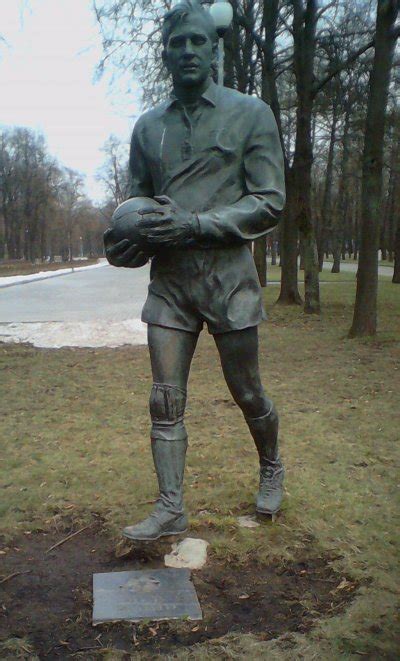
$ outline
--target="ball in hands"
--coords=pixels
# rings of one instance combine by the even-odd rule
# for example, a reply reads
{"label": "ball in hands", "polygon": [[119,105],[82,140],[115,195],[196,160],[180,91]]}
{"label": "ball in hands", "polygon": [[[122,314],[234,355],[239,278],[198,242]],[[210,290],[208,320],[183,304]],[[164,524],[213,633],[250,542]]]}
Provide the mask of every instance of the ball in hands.
{"label": "ball in hands", "polygon": [[161,206],[158,202],[151,198],[143,197],[133,197],[120,204],[113,213],[110,225],[112,232],[112,239],[114,244],[127,238],[132,244],[136,244],[144,250],[146,247],[146,243],[139,233],[139,225],[143,218],[142,213],[144,212],[157,211]]}

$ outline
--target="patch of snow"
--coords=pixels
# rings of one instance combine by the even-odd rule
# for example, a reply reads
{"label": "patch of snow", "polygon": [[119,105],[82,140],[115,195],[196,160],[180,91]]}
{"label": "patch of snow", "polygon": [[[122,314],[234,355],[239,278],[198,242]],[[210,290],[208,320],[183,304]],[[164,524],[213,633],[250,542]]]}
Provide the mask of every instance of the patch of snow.
{"label": "patch of snow", "polygon": [[103,267],[109,263],[105,260],[101,260],[99,263],[86,266],[66,268],[49,271],[42,271],[32,274],[9,276],[0,276],[0,287],[6,286],[39,280],[56,277],[81,271]]}
{"label": "patch of snow", "polygon": [[112,348],[124,345],[147,345],[147,326],[138,319],[129,319],[115,322],[100,320],[81,322],[46,322],[24,323],[12,323],[0,324],[0,341],[13,343],[29,343],[41,348],[82,347],[108,347]]}
{"label": "patch of snow", "polygon": [[200,569],[204,566],[207,560],[207,552],[208,542],[204,540],[195,538],[187,538],[182,541],[175,543],[172,546],[171,553],[164,556],[164,562],[167,567],[179,568]]}

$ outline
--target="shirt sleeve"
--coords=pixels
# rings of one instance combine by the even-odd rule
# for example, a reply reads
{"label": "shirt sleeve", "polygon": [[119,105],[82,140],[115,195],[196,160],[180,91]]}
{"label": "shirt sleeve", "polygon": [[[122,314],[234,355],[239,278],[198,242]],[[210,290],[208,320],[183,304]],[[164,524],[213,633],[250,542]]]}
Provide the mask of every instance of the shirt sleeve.
{"label": "shirt sleeve", "polygon": [[128,192],[128,198],[137,197],[154,197],[153,183],[150,170],[148,166],[141,142],[141,125],[140,120],[136,124],[133,131],[131,140],[129,162],[129,170],[130,180]]}
{"label": "shirt sleeve", "polygon": [[[127,199],[134,197],[154,197],[152,177],[145,158],[140,139],[140,124],[138,121],[133,130],[130,147],[129,166],[129,183]],[[142,258],[134,265],[137,267],[145,265],[149,259],[149,255],[144,251],[138,248],[137,254],[133,256],[133,260],[137,259],[139,253],[142,253]],[[132,263],[125,266],[132,268]]]}
{"label": "shirt sleeve", "polygon": [[257,239],[272,230],[277,224],[285,203],[284,163],[279,133],[272,110],[263,101],[258,101],[253,117],[252,126],[247,142],[244,154],[244,171],[246,194],[234,204],[217,207],[197,214],[198,226],[195,241],[201,245],[207,245],[240,243]]}

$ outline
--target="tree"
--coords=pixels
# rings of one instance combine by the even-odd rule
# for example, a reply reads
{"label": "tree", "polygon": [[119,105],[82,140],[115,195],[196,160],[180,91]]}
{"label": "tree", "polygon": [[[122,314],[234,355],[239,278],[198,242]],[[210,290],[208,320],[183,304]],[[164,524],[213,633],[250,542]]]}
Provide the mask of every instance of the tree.
{"label": "tree", "polygon": [[390,124],[387,139],[388,146],[387,149],[387,168],[388,172],[387,179],[387,191],[385,207],[384,220],[381,233],[381,247],[385,256],[387,251],[389,261],[393,260],[395,245],[395,240],[397,220],[400,214],[400,114],[396,104],[389,118]]}
{"label": "tree", "polygon": [[64,242],[65,249],[64,256],[68,261],[72,261],[73,255],[73,244],[74,232],[79,221],[81,208],[80,206],[84,199],[82,191],[83,183],[82,175],[75,171],[69,168],[64,168],[63,173],[63,179],[61,183],[59,192],[61,207],[61,214],[65,243]]}
{"label": "tree", "polygon": [[380,211],[382,200],[382,179],[385,120],[395,43],[399,35],[399,29],[394,29],[399,9],[399,0],[378,0],[377,9],[375,47],[375,55],[371,73],[366,126],[364,144],[362,178],[362,212],[361,243],[357,276],[357,287],[353,321],[349,334],[352,337],[376,334],[377,325],[378,256]]}
{"label": "tree", "polygon": [[112,199],[115,207],[125,200],[128,194],[129,182],[128,157],[128,149],[116,136],[111,135],[105,143],[102,149],[106,157],[103,164],[96,175],[96,179],[103,183],[107,197]]}
{"label": "tree", "polygon": [[[343,50],[344,56],[326,71],[323,67],[323,59],[317,47],[323,34],[326,39],[326,33],[335,32],[335,21],[338,11],[346,12],[346,6],[337,1],[320,3],[316,0],[288,0],[279,4],[265,0],[263,16],[268,15],[274,32],[266,37],[265,22],[260,28],[245,16],[245,10],[239,11],[238,7],[247,4],[235,1],[236,13],[245,29],[252,31],[255,42],[263,55],[263,61],[269,64],[263,71],[269,74],[267,78],[271,92],[275,92],[277,88],[277,78],[289,70],[289,89],[294,86],[290,76],[294,72],[296,95],[296,125],[293,157],[290,153],[291,141],[282,140],[286,148],[287,202],[281,235],[282,267],[281,289],[279,303],[301,303],[297,282],[298,231],[301,232],[305,271],[305,312],[318,312],[320,308],[318,266],[311,197],[313,154],[313,142],[315,121],[314,104],[317,97],[327,84],[356,62],[360,56],[372,46],[368,29],[353,29],[348,33],[346,46]],[[285,29],[282,45],[283,60],[279,60],[274,52],[276,29],[275,17],[278,6],[280,22]],[[363,13],[369,15],[362,3],[356,2],[352,17],[364,26]],[[279,126],[282,126],[279,101],[273,108]],[[288,48],[286,44],[290,37],[293,41],[293,49]],[[362,44],[354,48],[354,42],[359,36]],[[276,102],[278,98],[277,94],[271,98]],[[316,65],[316,54],[320,57]]]}
{"label": "tree", "polygon": [[17,127],[0,130],[0,255],[7,259],[25,259],[30,261],[51,259],[57,254],[62,254],[65,259],[72,260],[74,254],[82,254],[82,248],[86,247],[89,254],[102,254],[102,237],[105,223],[100,211],[94,207],[82,193],[83,179],[79,173],[61,166],[49,155],[43,136],[27,128]]}
{"label": "tree", "polygon": [[0,210],[4,225],[4,255],[16,259],[24,257],[30,261],[43,256],[43,251],[46,219],[55,197],[54,186],[57,168],[54,160],[48,154],[43,136],[25,128],[17,127],[13,129],[4,129],[0,135]]}
{"label": "tree", "polygon": [[305,289],[305,312],[319,312],[320,306],[319,294],[318,261],[314,229],[312,221],[311,204],[311,174],[313,158],[311,128],[312,124],[314,69],[314,62],[316,45],[317,7],[317,0],[308,0],[304,8],[302,0],[292,0],[293,16],[293,33],[294,49],[293,56],[297,95],[297,121],[295,151],[291,170],[290,183],[292,187],[291,196],[291,203],[287,216],[293,223],[293,219],[302,234],[302,241],[304,253]]}

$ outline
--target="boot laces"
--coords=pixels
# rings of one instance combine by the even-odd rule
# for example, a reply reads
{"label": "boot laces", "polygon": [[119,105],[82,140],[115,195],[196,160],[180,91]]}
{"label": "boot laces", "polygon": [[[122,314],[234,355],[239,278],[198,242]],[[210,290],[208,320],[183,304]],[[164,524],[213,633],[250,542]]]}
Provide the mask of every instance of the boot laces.
{"label": "boot laces", "polygon": [[260,489],[266,492],[274,491],[281,488],[282,474],[282,467],[280,464],[276,466],[269,465],[262,467],[260,471]]}

